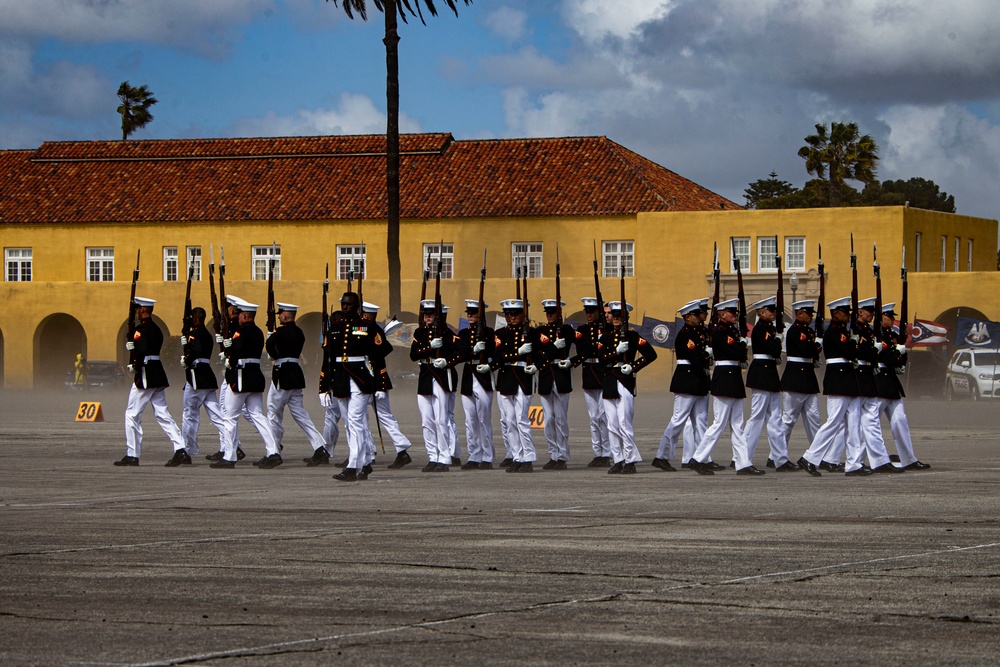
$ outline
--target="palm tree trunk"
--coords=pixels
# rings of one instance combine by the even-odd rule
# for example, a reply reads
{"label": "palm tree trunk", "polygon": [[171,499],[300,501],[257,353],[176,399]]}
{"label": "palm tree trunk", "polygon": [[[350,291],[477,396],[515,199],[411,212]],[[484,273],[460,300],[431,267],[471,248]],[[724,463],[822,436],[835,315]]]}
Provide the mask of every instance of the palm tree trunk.
{"label": "palm tree trunk", "polygon": [[400,193],[399,94],[397,9],[395,1],[385,2],[385,37],[387,80],[386,92],[387,100],[386,163],[387,212],[387,246],[389,314],[401,313],[401,270],[399,246],[400,240]]}

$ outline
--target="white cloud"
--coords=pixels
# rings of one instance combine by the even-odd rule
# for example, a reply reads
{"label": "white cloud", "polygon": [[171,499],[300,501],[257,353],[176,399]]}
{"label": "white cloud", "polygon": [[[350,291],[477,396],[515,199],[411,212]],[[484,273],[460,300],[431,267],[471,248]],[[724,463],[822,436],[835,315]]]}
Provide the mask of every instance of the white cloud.
{"label": "white cloud", "polygon": [[496,35],[508,41],[513,42],[519,40],[526,34],[528,16],[525,12],[506,7],[500,7],[484,15],[482,21],[485,26]]}
{"label": "white cloud", "polygon": [[567,0],[564,4],[563,14],[565,22],[588,42],[599,42],[608,37],[631,38],[642,23],[667,16],[674,5],[679,3],[672,0],[617,0],[613,2],[598,0]]}
{"label": "white cloud", "polygon": [[[386,116],[384,112],[376,108],[371,99],[364,95],[345,93],[340,96],[339,105],[331,109],[315,109],[301,110],[294,114],[285,116],[269,113],[262,117],[244,118],[237,121],[229,134],[233,136],[296,136],[362,134],[378,134],[386,132]],[[421,131],[419,123],[401,112],[400,117],[400,132],[413,133]]]}
{"label": "white cloud", "polygon": [[0,45],[0,110],[13,111],[40,116],[62,116],[79,118],[109,110],[113,112],[117,102],[113,95],[116,88],[92,66],[79,65],[66,61],[59,61],[38,65],[33,62],[33,50],[26,45],[15,40],[8,40]]}

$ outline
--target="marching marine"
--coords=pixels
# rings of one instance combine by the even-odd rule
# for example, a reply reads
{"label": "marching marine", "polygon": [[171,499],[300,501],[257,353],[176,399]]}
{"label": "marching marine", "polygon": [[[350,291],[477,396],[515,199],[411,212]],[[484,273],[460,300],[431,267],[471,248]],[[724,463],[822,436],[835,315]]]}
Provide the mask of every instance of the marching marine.
{"label": "marching marine", "polygon": [[461,470],[492,469],[495,454],[492,435],[492,409],[494,390],[490,363],[494,355],[495,341],[495,331],[484,323],[479,300],[466,300],[466,315],[470,326],[459,331],[458,337],[461,359],[464,363],[460,391],[464,408],[468,459],[461,466]]}
{"label": "marching marine", "polygon": [[362,318],[381,330],[377,333],[382,341],[380,346],[381,354],[369,358],[375,383],[375,393],[373,397],[373,404],[379,426],[388,434],[397,453],[396,459],[386,467],[398,470],[413,461],[407,452],[412,443],[402,432],[392,411],[388,392],[393,389],[385,358],[393,351],[393,347],[386,336],[403,324],[394,318],[383,328],[375,322],[380,306],[365,301],[362,305]]}
{"label": "marching marine", "polygon": [[894,322],[895,318],[894,303],[887,303],[882,308],[882,331],[884,347],[879,354],[875,379],[878,395],[880,413],[885,415],[889,421],[891,430],[902,468],[906,470],[925,470],[932,466],[920,461],[915,455],[903,401],[905,394],[898,375],[905,370],[907,359],[905,340]]}
{"label": "marching marine", "polygon": [[496,387],[500,395],[498,399],[502,421],[505,425],[506,448],[512,457],[506,471],[512,473],[531,473],[536,456],[529,418],[530,403],[534,388],[534,376],[546,359],[540,350],[535,350],[538,337],[537,332],[527,324],[524,309],[524,301],[516,298],[503,300],[500,304],[508,325],[495,332],[495,355],[492,365],[497,370]]}
{"label": "marching marine", "polygon": [[606,326],[605,316],[597,297],[584,297],[582,301],[587,322],[577,327],[575,335],[576,355],[572,360],[574,366],[582,366],[582,388],[588,412],[592,446],[594,458],[588,463],[588,467],[607,467],[611,465],[612,456],[607,419],[604,409],[603,394],[605,366],[600,357],[598,346]]}
{"label": "marching marine", "polygon": [[[423,468],[422,472],[448,472],[454,456],[453,429],[453,412],[454,396],[457,389],[457,372],[454,366],[460,362],[461,357],[454,333],[439,320],[437,302],[431,298],[421,302],[421,326],[414,332],[409,357],[419,365],[417,400],[421,417],[423,436],[428,456],[428,464]],[[442,318],[448,307],[441,304],[440,309]]]}
{"label": "marching marine", "polygon": [[548,470],[565,470],[569,459],[569,433],[568,412],[572,382],[570,348],[575,339],[576,332],[571,326],[562,322],[561,310],[565,303],[547,298],[542,303],[547,323],[536,327],[539,349],[550,362],[538,372],[538,390],[545,415],[544,432],[548,447],[550,459],[542,468]]}
{"label": "marching marine", "polygon": [[774,324],[777,313],[777,296],[771,296],[750,305],[758,312],[758,320],[751,332],[751,345],[752,359],[746,377],[746,387],[752,389],[751,402],[751,413],[745,427],[745,438],[747,442],[748,458],[752,460],[763,428],[766,424],[770,449],[769,460],[774,461],[784,459],[777,467],[777,472],[793,472],[799,470],[798,466],[787,461],[787,452],[782,444],[784,431],[782,418],[781,383],[777,368],[781,358],[783,335],[777,331]]}
{"label": "marching marine", "polygon": [[820,389],[814,368],[819,367],[822,344],[816,340],[816,331],[811,325],[814,318],[815,300],[802,300],[792,304],[795,320],[787,330],[785,339],[786,363],[781,378],[782,404],[782,439],[780,451],[772,451],[771,459],[776,469],[780,469],[789,462],[788,443],[793,428],[799,417],[803,420],[808,441],[813,442],[821,424],[818,395]]}
{"label": "marching marine", "polygon": [[181,336],[181,345],[184,350],[185,369],[184,406],[182,420],[182,432],[188,453],[193,456],[199,453],[198,432],[200,424],[200,413],[202,406],[219,433],[220,443],[219,452],[224,449],[226,437],[226,429],[223,417],[223,410],[218,398],[218,382],[214,371],[211,366],[214,343],[212,335],[205,326],[207,314],[203,308],[196,307],[191,310],[192,322],[189,336]]}

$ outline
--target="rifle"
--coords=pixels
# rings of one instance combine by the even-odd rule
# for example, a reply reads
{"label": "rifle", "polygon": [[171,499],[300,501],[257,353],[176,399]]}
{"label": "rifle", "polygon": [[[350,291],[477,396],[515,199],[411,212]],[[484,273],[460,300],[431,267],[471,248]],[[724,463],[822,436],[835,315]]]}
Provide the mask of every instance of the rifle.
{"label": "rifle", "polygon": [[902,262],[901,271],[902,289],[900,307],[900,336],[902,340],[902,344],[906,345],[909,341],[908,321],[908,271],[906,267],[906,253],[904,244],[902,254]]}
{"label": "rifle", "polygon": [[[474,338],[475,342],[485,341],[486,335],[486,316],[485,309],[484,292],[486,277],[486,257],[487,249],[484,247],[484,256],[483,265],[481,269],[481,277],[479,289],[479,300],[478,304],[479,314],[479,320],[475,337]],[[488,363],[488,354],[485,350],[480,353],[479,363],[484,364]]]}
{"label": "rifle", "polygon": [[627,334],[629,330],[629,322],[628,311],[626,301],[626,295],[624,261],[624,255],[621,253],[619,260],[620,286],[620,293],[622,313],[622,322],[621,329],[623,334]]}
{"label": "rifle", "polygon": [[717,243],[713,243],[714,259],[713,269],[714,291],[712,302],[712,310],[708,328],[710,337],[713,332],[718,322],[718,311],[716,307],[720,300],[720,277],[719,254]]}
{"label": "rifle", "polygon": [[358,280],[358,293],[359,307],[363,309],[364,300],[363,299],[363,284],[365,261],[364,259],[365,255],[365,247],[362,243],[362,259],[360,260]]}
{"label": "rifle", "polygon": [[733,237],[731,237],[731,248],[733,256],[734,266],[737,274],[738,284],[738,324],[741,337],[746,337],[749,331],[747,323],[745,297],[741,267],[738,256],[735,250],[735,243]]}
{"label": "rifle", "polygon": [[522,255],[522,276],[523,290],[522,288],[524,303],[525,325],[526,329],[529,325],[530,327],[528,292],[528,267],[526,255]]}
{"label": "rifle", "polygon": [[[140,266],[139,262],[141,250],[137,250],[137,258],[136,267],[133,272],[129,304],[127,336],[128,342],[134,342],[136,329],[137,328],[136,321],[137,305],[135,302],[137,284],[139,277]],[[135,367],[136,357],[135,350],[130,350],[129,365]]]}
{"label": "rifle", "polygon": [[[225,272],[226,266],[224,256],[224,246],[220,245],[220,252],[221,254],[219,272],[219,294],[222,299],[226,300],[225,281]],[[221,330],[220,334],[224,339],[229,337],[229,326],[230,322],[228,305],[228,301],[226,301],[226,311],[222,314],[221,323]],[[225,349],[222,350],[225,354]]]}
{"label": "rifle", "polygon": [[211,312],[213,320],[213,327],[217,335],[221,333],[221,321],[222,317],[219,308],[218,300],[215,288],[214,279],[215,272],[214,255],[214,248],[210,243],[210,255],[209,274],[210,278],[209,282],[210,288]]}
{"label": "rifle", "polygon": [[431,251],[432,250],[428,249],[427,257],[423,273],[423,280],[422,284],[420,301],[423,302],[426,298],[426,288],[429,277],[430,269],[430,265]]}
{"label": "rifle", "polygon": [[858,282],[856,256],[854,250],[854,245],[853,234],[852,232],[850,237],[851,245],[851,255],[852,281],[851,304],[850,329],[852,334],[857,333],[858,292]]}
{"label": "rifle", "polygon": [[520,264],[516,264],[515,269],[515,283],[516,291],[515,297],[520,300],[522,296],[521,291],[521,268]]}
{"label": "rifle", "polygon": [[271,253],[268,264],[268,283],[267,306],[267,319],[266,326],[268,331],[272,333],[276,330],[276,306],[274,294],[273,283],[275,262],[276,240],[273,240]]}
{"label": "rifle", "polygon": [[819,296],[818,294],[819,301],[815,320],[817,336],[822,337],[824,332],[825,312],[826,305],[825,302],[825,281],[824,264],[822,258],[822,249],[820,243],[818,249]]}
{"label": "rifle", "polygon": [[783,283],[782,260],[778,250],[778,237],[776,234],[775,239],[775,264],[777,272],[778,283],[776,297],[776,312],[775,325],[777,333],[783,333],[785,328],[784,321],[784,300]]}
{"label": "rifle", "polygon": [[[351,265],[347,272],[347,292],[353,292],[353,282],[354,276],[353,259]],[[360,302],[358,305],[360,311]]]}
{"label": "rifle", "polygon": [[[439,257],[437,263],[435,291],[435,337],[439,338],[443,338],[444,334],[443,309],[441,290],[441,278],[443,258],[443,238],[440,246],[439,244]],[[435,356],[440,357],[440,350],[436,350]]]}
{"label": "rifle", "polygon": [[882,317],[882,289],[880,271],[880,267],[877,261],[877,247],[873,242],[873,271],[876,283],[876,290],[875,311],[872,322],[873,334],[876,341],[882,341],[882,327],[881,323]]}
{"label": "rifle", "polygon": [[321,327],[322,339],[322,344],[325,344],[327,336],[329,332],[330,323],[330,319],[328,303],[329,283],[329,264],[327,261],[325,268],[325,279],[322,288],[322,309],[323,313],[321,319],[322,323]]}
{"label": "rifle", "polygon": [[558,328],[561,329],[563,322],[563,317],[561,296],[560,268],[558,243],[557,242],[556,251],[555,280],[556,292],[555,300],[556,298],[557,316],[556,323]]}
{"label": "rifle", "polygon": [[600,313],[601,331],[603,332],[606,327],[606,320],[603,312],[604,304],[603,298],[601,292],[599,278],[599,269],[596,248],[596,238],[594,241],[594,252],[593,267],[595,287],[595,295],[597,302],[598,312]]}
{"label": "rifle", "polygon": [[[191,291],[194,269],[194,264],[192,260],[189,264],[186,288],[186,294],[185,299],[181,333],[185,340],[190,334],[192,323],[192,312]],[[189,361],[188,345],[185,345],[182,349],[181,363],[186,367]]]}

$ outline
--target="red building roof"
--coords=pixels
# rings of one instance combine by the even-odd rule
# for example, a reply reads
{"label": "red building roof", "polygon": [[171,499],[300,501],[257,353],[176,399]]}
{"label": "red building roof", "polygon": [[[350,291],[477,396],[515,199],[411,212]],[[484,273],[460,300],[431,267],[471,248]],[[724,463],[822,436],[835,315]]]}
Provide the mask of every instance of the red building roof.
{"label": "red building roof", "polygon": [[[323,220],[372,220],[386,217],[384,135],[267,138],[81,142],[47,142],[36,150],[0,151],[0,223],[64,223]],[[401,218],[406,219],[440,219],[557,216],[628,215],[650,211],[733,210],[742,207],[603,137],[455,141],[450,134],[401,135]]]}

